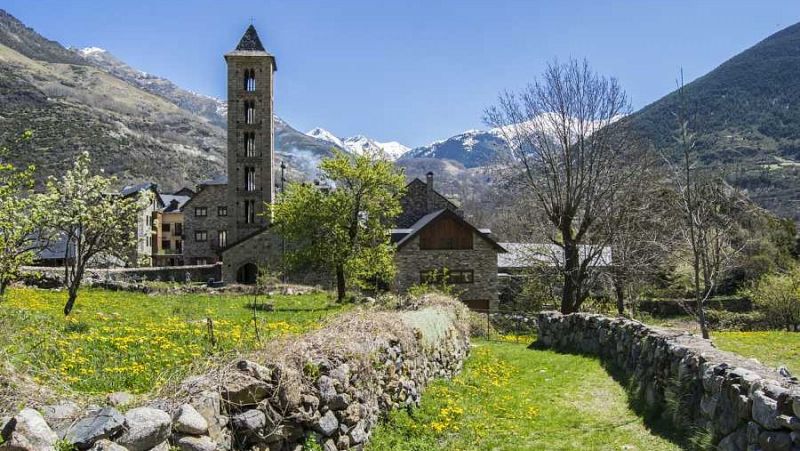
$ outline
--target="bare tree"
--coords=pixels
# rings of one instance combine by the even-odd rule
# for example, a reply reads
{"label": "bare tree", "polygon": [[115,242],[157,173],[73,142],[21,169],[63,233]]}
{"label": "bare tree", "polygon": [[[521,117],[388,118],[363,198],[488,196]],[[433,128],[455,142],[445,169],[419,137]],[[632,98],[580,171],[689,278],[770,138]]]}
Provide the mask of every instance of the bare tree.
{"label": "bare tree", "polygon": [[509,144],[510,152],[503,165],[506,181],[519,189],[538,210],[538,220],[532,221],[528,227],[541,229],[541,234],[561,248],[563,253],[561,311],[568,314],[577,311],[588,295],[590,269],[611,242],[618,225],[624,220],[625,204],[632,191],[623,188],[641,176],[638,167],[640,149],[624,122],[616,122],[631,110],[626,95],[616,79],[602,76],[593,71],[586,61],[572,60],[564,64],[551,63],[540,79],[517,94],[505,93],[500,96],[498,105],[487,110],[485,122],[498,130]]}
{"label": "bare tree", "polygon": [[722,274],[733,267],[736,255],[747,245],[746,230],[741,226],[753,211],[752,204],[739,192],[726,183],[721,173],[713,168],[702,166],[697,160],[695,135],[691,131],[682,73],[677,92],[679,105],[676,115],[679,124],[677,139],[679,152],[677,158],[664,156],[671,170],[671,179],[677,194],[679,216],[677,224],[688,249],[689,262],[692,269],[692,281],[695,306],[693,311],[698,321],[703,338],[708,339],[709,333],[705,312],[705,304],[714,293],[718,281]]}

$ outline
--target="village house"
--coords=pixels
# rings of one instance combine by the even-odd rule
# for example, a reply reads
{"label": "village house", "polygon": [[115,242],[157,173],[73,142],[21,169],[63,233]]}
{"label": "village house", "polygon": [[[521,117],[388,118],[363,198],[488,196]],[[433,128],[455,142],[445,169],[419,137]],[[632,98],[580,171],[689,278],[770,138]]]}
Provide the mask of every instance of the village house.
{"label": "village house", "polygon": [[401,293],[415,285],[426,283],[445,282],[453,286],[460,299],[473,309],[483,311],[496,310],[499,290],[497,281],[498,271],[498,256],[506,250],[492,238],[490,230],[477,228],[464,219],[457,207],[434,189],[434,175],[430,171],[426,177],[426,182],[416,179],[407,185],[405,194],[401,199],[402,212],[397,221],[398,228],[392,229],[392,240],[397,246],[395,260],[397,269],[395,287]]}
{"label": "village house", "polygon": [[188,265],[201,265],[217,263],[220,259],[219,251],[227,245],[227,237],[230,218],[228,214],[227,193],[227,177],[219,176],[213,179],[205,181],[199,184],[196,194],[183,205],[183,234],[184,238],[182,246],[184,263]]}
{"label": "village house", "polygon": [[153,242],[155,213],[164,207],[163,202],[158,192],[157,184],[150,182],[140,184],[122,187],[119,194],[126,198],[137,196],[144,192],[148,192],[151,196],[151,201],[138,212],[136,227],[136,244],[129,257],[129,264],[136,266],[152,266],[154,250]]}
{"label": "village house", "polygon": [[153,266],[179,266],[184,264],[183,254],[184,232],[184,206],[192,198],[188,195],[174,194],[160,194],[164,207],[155,212],[155,232],[153,238]]}

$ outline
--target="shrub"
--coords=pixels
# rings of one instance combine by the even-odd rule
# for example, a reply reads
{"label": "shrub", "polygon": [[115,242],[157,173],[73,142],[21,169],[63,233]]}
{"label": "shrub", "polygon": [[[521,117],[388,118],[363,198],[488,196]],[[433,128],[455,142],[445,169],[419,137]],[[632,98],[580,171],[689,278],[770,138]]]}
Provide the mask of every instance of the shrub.
{"label": "shrub", "polygon": [[763,312],[758,311],[743,313],[708,309],[706,312],[706,317],[709,327],[716,330],[750,331],[768,329],[769,325]]}
{"label": "shrub", "polygon": [[788,330],[800,322],[800,268],[796,267],[785,274],[770,274],[763,277],[747,293],[753,300],[756,306],[764,315],[767,322],[774,327],[784,327]]}

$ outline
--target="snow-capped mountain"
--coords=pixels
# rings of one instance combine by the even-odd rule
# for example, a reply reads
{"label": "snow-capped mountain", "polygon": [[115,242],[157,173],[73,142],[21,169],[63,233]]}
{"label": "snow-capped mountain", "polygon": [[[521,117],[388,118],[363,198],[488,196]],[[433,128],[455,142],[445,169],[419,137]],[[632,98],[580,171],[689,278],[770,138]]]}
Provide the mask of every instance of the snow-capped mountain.
{"label": "snow-capped mountain", "polygon": [[379,142],[362,135],[358,135],[343,139],[338,137],[330,131],[317,127],[308,132],[307,135],[331,143],[344,150],[359,155],[366,153],[379,154],[385,156],[388,160],[395,161],[411,149],[396,141],[384,142]]}
{"label": "snow-capped mountain", "polygon": [[476,130],[470,130],[444,140],[434,142],[426,146],[418,147],[409,151],[402,156],[401,160],[407,160],[415,158],[431,158],[457,161],[467,168],[471,168],[488,165],[494,161],[499,153],[508,149],[503,136],[495,130],[484,131]]}

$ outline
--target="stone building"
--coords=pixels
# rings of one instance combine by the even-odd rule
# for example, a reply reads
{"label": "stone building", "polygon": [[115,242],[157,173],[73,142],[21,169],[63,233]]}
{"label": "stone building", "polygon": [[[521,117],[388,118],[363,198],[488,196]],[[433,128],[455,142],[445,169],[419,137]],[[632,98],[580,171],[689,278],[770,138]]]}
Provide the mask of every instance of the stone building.
{"label": "stone building", "polygon": [[136,223],[136,244],[129,254],[127,264],[134,266],[152,266],[154,224],[155,212],[161,209],[164,205],[158,192],[157,185],[150,182],[140,184],[125,186],[120,191],[120,195],[126,198],[137,196],[144,192],[149,192],[151,196],[151,201],[138,212]]}
{"label": "stone building", "polygon": [[414,285],[427,282],[438,282],[444,276],[447,283],[453,285],[460,299],[473,309],[482,310],[494,310],[497,306],[499,287],[497,282],[498,270],[498,255],[507,251],[492,238],[489,229],[478,229],[463,218],[456,206],[433,189],[433,173],[427,173],[427,182],[416,179],[407,186],[406,193],[401,200],[403,211],[398,220],[398,228],[392,230],[392,239],[396,244],[395,262],[397,267],[395,287],[399,292],[404,292]]}
{"label": "stone building", "polygon": [[212,264],[220,260],[219,251],[228,244],[228,233],[230,220],[227,197],[227,177],[221,176],[201,183],[196,194],[184,204],[183,210],[184,230],[183,251],[184,263],[190,265]]}

